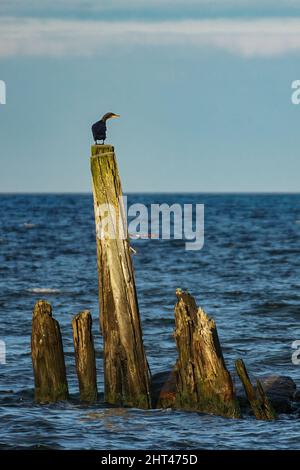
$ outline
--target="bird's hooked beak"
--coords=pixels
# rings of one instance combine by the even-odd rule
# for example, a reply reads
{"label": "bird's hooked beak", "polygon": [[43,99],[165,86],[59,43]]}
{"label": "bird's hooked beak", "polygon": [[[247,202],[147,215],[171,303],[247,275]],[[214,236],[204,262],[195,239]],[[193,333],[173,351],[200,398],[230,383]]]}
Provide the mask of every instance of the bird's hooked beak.
{"label": "bird's hooked beak", "polygon": [[109,118],[118,118],[121,116],[118,114],[114,114]]}

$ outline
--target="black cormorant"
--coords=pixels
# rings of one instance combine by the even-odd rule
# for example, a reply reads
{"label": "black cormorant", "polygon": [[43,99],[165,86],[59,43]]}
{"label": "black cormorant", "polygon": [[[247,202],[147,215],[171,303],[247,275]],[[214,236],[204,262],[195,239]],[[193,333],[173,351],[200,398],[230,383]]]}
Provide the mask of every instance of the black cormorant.
{"label": "black cormorant", "polygon": [[103,142],[102,141],[103,145],[106,138],[106,122],[108,119],[120,117],[120,115],[110,112],[108,112],[98,121],[92,125],[92,132],[95,143],[96,145],[98,140],[102,140]]}

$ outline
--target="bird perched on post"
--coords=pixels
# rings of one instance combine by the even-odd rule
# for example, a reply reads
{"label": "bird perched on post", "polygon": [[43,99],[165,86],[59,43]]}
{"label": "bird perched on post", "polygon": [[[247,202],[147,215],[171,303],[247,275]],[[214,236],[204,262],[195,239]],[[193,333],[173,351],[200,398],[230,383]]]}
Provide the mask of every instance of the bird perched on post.
{"label": "bird perched on post", "polygon": [[103,145],[106,138],[106,122],[108,119],[121,117],[120,116],[120,115],[110,112],[108,112],[98,121],[92,125],[92,132],[95,143],[96,145],[98,140],[102,140],[103,142],[102,141]]}

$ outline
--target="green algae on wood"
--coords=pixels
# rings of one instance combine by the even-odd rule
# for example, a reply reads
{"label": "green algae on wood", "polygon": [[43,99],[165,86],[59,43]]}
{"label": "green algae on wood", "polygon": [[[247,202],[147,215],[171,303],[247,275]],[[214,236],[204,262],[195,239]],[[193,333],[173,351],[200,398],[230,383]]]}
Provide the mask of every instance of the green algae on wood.
{"label": "green algae on wood", "polygon": [[92,331],[92,318],[90,312],[86,310],[74,316],[72,323],[75,358],[76,370],[79,384],[80,396],[80,400],[84,402],[95,402],[97,398],[96,363],[94,345]]}
{"label": "green algae on wood", "polygon": [[31,350],[35,384],[35,401],[39,403],[49,403],[68,399],[68,389],[63,349],[61,334],[59,324],[52,316],[52,309],[50,304],[43,300],[36,302],[33,312],[31,344]]}
{"label": "green algae on wood", "polygon": [[[100,314],[100,321],[104,344],[104,366],[105,400],[110,404],[143,408],[151,408],[150,387],[150,373],[143,344],[140,319],[130,247],[127,230],[120,178],[113,146],[106,145],[93,145],[91,149],[91,168],[93,188],[97,251]],[[116,224],[112,224],[111,228],[113,232],[108,234],[103,230],[104,218],[108,216],[108,220],[114,220],[116,215]],[[99,209],[106,205],[107,209],[105,216]],[[124,233],[119,231],[120,226]]]}
{"label": "green algae on wood", "polygon": [[175,309],[175,336],[178,354],[175,370],[176,380],[176,408],[209,413],[234,418],[240,417],[240,411],[238,402],[236,398],[233,383],[225,364],[215,322],[207,316],[203,309],[198,308],[194,299],[191,295],[178,289],[176,293],[178,299]]}

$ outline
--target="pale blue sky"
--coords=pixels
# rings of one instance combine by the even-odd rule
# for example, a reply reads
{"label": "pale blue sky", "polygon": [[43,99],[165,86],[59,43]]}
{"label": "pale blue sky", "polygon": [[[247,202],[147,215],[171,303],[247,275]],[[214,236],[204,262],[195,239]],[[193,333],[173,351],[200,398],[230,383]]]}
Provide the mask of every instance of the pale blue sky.
{"label": "pale blue sky", "polygon": [[291,105],[291,82],[300,78],[300,2],[286,1],[227,0],[215,2],[203,0],[138,0],[85,1],[69,0],[57,2],[30,0],[26,2],[0,0],[0,78],[7,83],[7,105],[0,105],[0,191],[90,191],[89,153],[92,140],[90,125],[107,111],[119,112],[122,118],[108,123],[108,143],[115,144],[124,191],[300,191],[299,127],[300,106]]}

